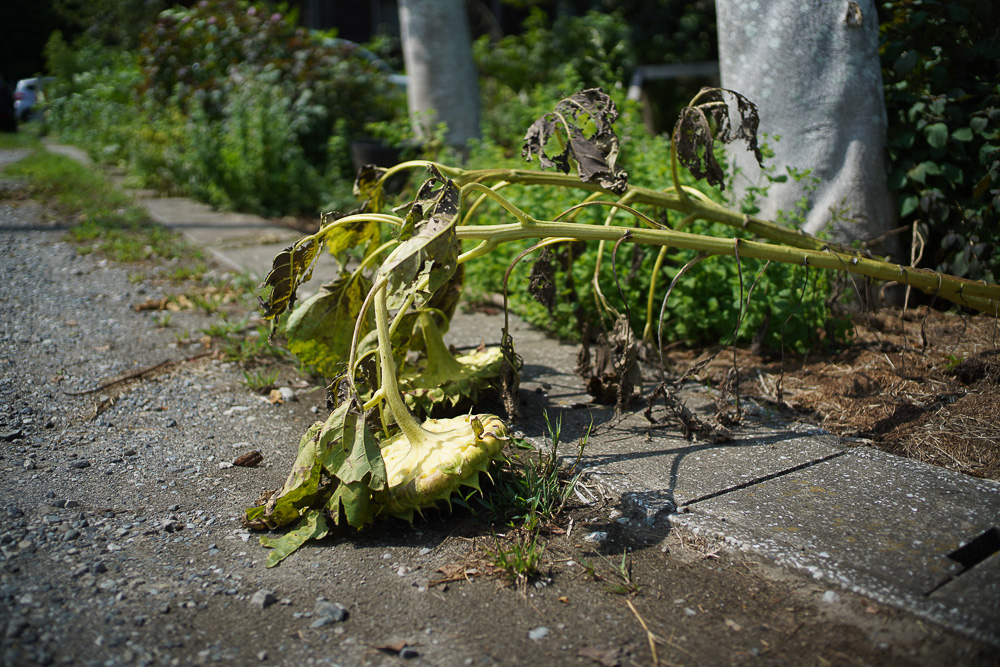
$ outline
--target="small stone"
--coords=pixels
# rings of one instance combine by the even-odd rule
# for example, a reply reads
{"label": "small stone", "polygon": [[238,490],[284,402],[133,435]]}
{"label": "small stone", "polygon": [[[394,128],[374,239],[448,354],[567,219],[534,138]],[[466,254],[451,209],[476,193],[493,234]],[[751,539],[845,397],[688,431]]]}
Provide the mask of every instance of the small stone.
{"label": "small stone", "polygon": [[273,592],[267,589],[261,589],[254,593],[250,600],[250,604],[261,609],[264,609],[278,601]]}
{"label": "small stone", "polygon": [[832,604],[836,604],[840,601],[840,597],[838,593],[832,590],[826,590],[821,599],[824,603]]}
{"label": "small stone", "polygon": [[84,469],[90,467],[91,463],[85,459],[79,459],[70,463],[70,467],[76,469]]}
{"label": "small stone", "polygon": [[93,565],[93,571],[95,574],[99,574],[107,572],[107,567],[103,561],[95,561]]}
{"label": "small stone", "polygon": [[419,652],[415,648],[408,646],[404,646],[399,652],[399,657],[403,659],[413,659],[419,657]]}
{"label": "small stone", "polygon": [[547,637],[550,631],[547,627],[543,626],[539,626],[529,631],[528,635],[531,640],[538,641],[543,639]]}
{"label": "small stone", "polygon": [[250,467],[254,467],[260,464],[263,460],[263,456],[261,452],[257,450],[252,450],[237,457],[232,463],[233,466]]}
{"label": "small stone", "polygon": [[18,637],[23,631],[29,627],[29,623],[23,619],[12,619],[7,626],[6,635],[7,639],[12,639]]}
{"label": "small stone", "polygon": [[19,518],[23,516],[23,511],[15,505],[10,505],[6,507],[6,511],[9,517],[15,519]]}
{"label": "small stone", "polygon": [[35,460],[31,459],[26,459],[23,463],[23,468],[26,470],[33,470],[37,468],[37,464]]}
{"label": "small stone", "polygon": [[63,536],[63,541],[72,541],[78,539],[80,536],[80,531],[76,529],[69,529]]}
{"label": "small stone", "polygon": [[2,440],[10,442],[24,437],[23,431],[20,429],[13,430],[0,432],[0,440]]}
{"label": "small stone", "polygon": [[333,622],[342,622],[347,618],[348,614],[347,608],[339,603],[331,602],[323,598],[317,598],[313,612],[317,620],[326,619],[326,623]]}
{"label": "small stone", "polygon": [[291,388],[287,387],[282,387],[277,390],[281,393],[280,394],[283,401],[292,401],[296,399],[296,394]]}
{"label": "small stone", "polygon": [[585,536],[584,541],[589,542],[602,543],[608,539],[608,533],[604,531],[594,531]]}
{"label": "small stone", "polygon": [[258,652],[256,656],[258,661],[262,662],[267,661],[268,657],[268,652],[263,650]]}

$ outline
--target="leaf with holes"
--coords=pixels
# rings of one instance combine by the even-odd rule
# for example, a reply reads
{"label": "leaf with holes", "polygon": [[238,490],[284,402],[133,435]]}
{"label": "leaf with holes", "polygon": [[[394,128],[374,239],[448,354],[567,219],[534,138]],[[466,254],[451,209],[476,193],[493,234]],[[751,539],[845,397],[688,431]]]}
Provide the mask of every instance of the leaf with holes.
{"label": "leaf with holes", "polygon": [[[542,168],[555,168],[564,173],[570,173],[570,159],[576,163],[579,177],[584,182],[592,182],[616,194],[623,194],[628,188],[628,174],[616,164],[619,150],[619,140],[612,127],[618,116],[618,110],[613,100],[600,89],[587,89],[579,92],[558,102],[554,110],[537,119],[529,128],[524,139],[522,157],[529,162],[536,156]],[[565,143],[561,152],[551,158],[544,150],[549,140],[558,134]],[[589,136],[580,124],[581,119],[587,119],[595,129]]]}
{"label": "leaf with holes", "polygon": [[[725,188],[724,173],[714,154],[715,138],[726,144],[740,139],[746,142],[748,151],[753,153],[757,162],[762,166],[762,155],[757,142],[757,133],[759,122],[757,107],[744,96],[734,91],[718,88],[704,88],[692,101],[692,105],[682,109],[672,135],[673,146],[679,160],[696,178],[705,178],[710,184]],[[739,124],[734,127],[731,118],[731,103],[726,99],[730,96],[735,99]]]}
{"label": "leaf with holes", "polygon": [[[416,292],[426,276],[427,283],[424,287],[426,295],[432,294],[447,282],[456,271],[458,264],[457,260],[460,244],[455,233],[456,220],[459,210],[460,190],[451,179],[446,178],[435,168],[430,168],[431,176],[421,187],[415,199],[399,210],[407,213],[405,221],[400,231],[401,242],[386,259],[378,270],[378,277],[388,279],[389,292],[395,300]],[[422,305],[423,301],[418,299],[417,305]]]}
{"label": "leaf with holes", "polygon": [[273,260],[272,268],[261,285],[261,289],[270,289],[266,299],[259,296],[258,301],[264,319],[271,320],[293,306],[297,287],[310,279],[315,260],[318,254],[319,244],[311,240],[304,243],[292,245],[278,253]]}

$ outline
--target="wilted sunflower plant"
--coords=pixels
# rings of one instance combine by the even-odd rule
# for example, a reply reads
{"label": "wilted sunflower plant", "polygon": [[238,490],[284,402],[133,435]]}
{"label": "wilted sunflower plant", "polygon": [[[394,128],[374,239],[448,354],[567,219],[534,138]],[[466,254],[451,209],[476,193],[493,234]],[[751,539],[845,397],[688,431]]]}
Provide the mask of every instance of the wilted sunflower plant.
{"label": "wilted sunflower plant", "polygon": [[[322,538],[334,526],[362,527],[384,516],[412,520],[415,512],[447,503],[464,489],[478,491],[480,476],[509,442],[507,424],[497,415],[476,413],[482,395],[499,394],[509,419],[516,418],[519,360],[505,322],[498,346],[455,356],[442,340],[461,293],[463,266],[509,242],[537,241],[514,261],[555,244],[584,241],[614,248],[630,242],[659,247],[661,259],[669,247],[695,250],[698,258],[716,255],[756,258],[857,274],[909,286],[997,316],[1000,305],[1000,288],[881,260],[721,206],[696,189],[680,184],[679,169],[721,186],[724,174],[714,155],[714,141],[743,140],[759,159],[756,106],[736,92],[704,88],[681,113],[673,132],[669,158],[673,184],[661,191],[630,186],[618,159],[615,104],[604,92],[591,88],[564,99],[528,129],[522,155],[553,171],[462,169],[425,161],[405,162],[389,169],[363,167],[354,186],[361,207],[347,216],[326,216],[319,231],[303,238],[276,256],[261,299],[262,316],[271,320],[291,309],[286,328],[289,349],[306,363],[335,378],[328,390],[332,413],[305,432],[285,485],[245,513],[247,527],[272,530],[297,522],[297,527],[278,538],[260,538],[271,548],[266,565],[273,566],[308,540]],[[538,220],[499,193],[510,183],[578,189],[587,194],[555,220]],[[598,302],[613,315],[619,345],[615,348],[619,405],[627,401],[637,342],[627,323],[603,298],[595,275],[594,289]],[[386,213],[386,181],[399,172],[423,168],[429,174],[413,200]],[[293,309],[297,287],[311,278],[316,261],[324,253],[334,256],[340,272],[315,295]],[[728,224],[760,239],[723,239],[681,231],[696,219]],[[652,277],[643,339],[660,332]],[[603,226],[577,222],[578,211],[594,205],[608,210]],[[639,208],[681,212],[681,222],[671,229]],[[497,224],[471,224],[473,211],[489,204],[497,208]],[[551,143],[561,147],[557,154],[547,152]]]}

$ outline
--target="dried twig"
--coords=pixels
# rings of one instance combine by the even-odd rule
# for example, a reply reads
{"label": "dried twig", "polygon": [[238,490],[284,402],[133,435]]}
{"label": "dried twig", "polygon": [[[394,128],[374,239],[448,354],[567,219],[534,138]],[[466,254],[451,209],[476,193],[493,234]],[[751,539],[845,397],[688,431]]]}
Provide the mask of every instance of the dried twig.
{"label": "dried twig", "polygon": [[165,360],[154,365],[134,371],[114,380],[108,381],[94,388],[86,390],[74,392],[62,392],[68,396],[80,396],[92,394],[100,392],[131,380],[138,379],[168,365],[186,363],[211,355],[213,352],[210,350],[179,360]]}

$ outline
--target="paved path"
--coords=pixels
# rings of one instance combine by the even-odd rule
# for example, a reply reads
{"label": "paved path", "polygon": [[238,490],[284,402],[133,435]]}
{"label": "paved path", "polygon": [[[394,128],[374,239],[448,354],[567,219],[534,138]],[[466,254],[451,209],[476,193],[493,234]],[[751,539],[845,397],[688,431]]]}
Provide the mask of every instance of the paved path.
{"label": "paved path", "polygon": [[[761,421],[740,431],[733,441],[721,444],[692,442],[668,431],[649,431],[640,414],[614,424],[608,411],[581,408],[589,401],[573,369],[576,349],[553,341],[523,324],[512,333],[526,364],[521,392],[531,400],[523,429],[529,433],[542,433],[542,409],[562,411],[567,434],[581,434],[592,418],[603,425],[588,447],[585,464],[591,476],[622,497],[630,512],[622,521],[682,527],[764,555],[781,564],[1000,646],[1000,485],[849,443],[805,425]],[[177,230],[233,268],[264,276],[274,254],[297,238],[295,233],[259,217],[214,211],[184,198],[137,197],[156,221]],[[480,315],[457,315],[449,337],[458,344],[498,343],[500,320]],[[48,149],[79,157],[78,149],[50,145]]]}

